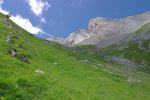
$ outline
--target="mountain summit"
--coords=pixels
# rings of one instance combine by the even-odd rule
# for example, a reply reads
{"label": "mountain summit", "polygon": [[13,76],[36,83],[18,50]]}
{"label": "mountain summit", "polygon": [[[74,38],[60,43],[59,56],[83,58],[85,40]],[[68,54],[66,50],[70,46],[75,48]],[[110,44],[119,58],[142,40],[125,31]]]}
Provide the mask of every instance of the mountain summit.
{"label": "mountain summit", "polygon": [[147,23],[150,23],[150,12],[145,12],[145,13],[134,16],[132,16],[120,19],[110,19],[98,17],[90,20],[88,27],[88,29],[82,29],[78,32],[74,32],[70,34],[67,38],[63,39],[59,38],[49,38],[48,40],[54,41],[59,43],[64,44],[68,46],[83,45],[88,45],[90,44],[98,46],[100,48],[102,48],[112,44],[120,40],[129,33],[130,33],[134,32]]}

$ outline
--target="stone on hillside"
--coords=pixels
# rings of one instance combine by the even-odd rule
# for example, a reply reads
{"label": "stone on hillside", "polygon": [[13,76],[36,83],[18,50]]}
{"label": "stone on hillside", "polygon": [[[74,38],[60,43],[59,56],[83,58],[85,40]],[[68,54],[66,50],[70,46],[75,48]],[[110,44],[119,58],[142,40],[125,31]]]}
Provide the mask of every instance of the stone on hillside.
{"label": "stone on hillside", "polygon": [[3,20],[4,24],[8,25],[9,24],[9,20],[7,19],[5,19]]}
{"label": "stone on hillside", "polygon": [[24,55],[21,55],[19,59],[22,61],[27,62],[29,62],[28,56]]}
{"label": "stone on hillside", "polygon": [[129,76],[127,81],[132,83],[133,82],[137,82],[137,83],[141,82],[141,80],[133,78],[134,77]]}
{"label": "stone on hillside", "polygon": [[79,61],[83,62],[88,62],[90,60],[86,59],[83,59]]}
{"label": "stone on hillside", "polygon": [[35,73],[41,74],[45,74],[44,71],[40,70],[36,70]]}
{"label": "stone on hillside", "polygon": [[57,62],[52,63],[55,65],[56,65],[60,64]]}
{"label": "stone on hillside", "polygon": [[17,54],[16,50],[14,49],[12,50],[11,51],[11,56],[16,56]]}
{"label": "stone on hillside", "polygon": [[9,36],[7,36],[6,42],[10,42],[11,40]]}

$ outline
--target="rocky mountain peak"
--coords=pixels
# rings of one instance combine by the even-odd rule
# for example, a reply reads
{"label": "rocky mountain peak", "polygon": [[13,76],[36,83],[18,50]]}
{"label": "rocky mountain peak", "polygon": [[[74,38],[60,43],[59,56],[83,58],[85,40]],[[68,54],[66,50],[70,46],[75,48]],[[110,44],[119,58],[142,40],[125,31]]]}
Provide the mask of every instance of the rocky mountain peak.
{"label": "rocky mountain peak", "polygon": [[148,23],[150,23],[150,12],[147,12],[145,13],[134,16],[130,16],[125,18],[119,19],[110,19],[99,17],[92,19],[90,19],[88,27],[88,29],[82,29],[78,32],[73,32],[62,42],[62,39],[60,43],[62,43],[69,46],[72,46],[81,44],[85,45],[92,44],[98,44],[102,41],[108,40],[112,39],[114,42],[110,41],[111,43],[115,42],[113,39],[117,40],[116,41],[119,40],[120,39],[115,39],[118,37],[119,38],[124,35],[128,33],[134,32],[135,31],[145,24]]}

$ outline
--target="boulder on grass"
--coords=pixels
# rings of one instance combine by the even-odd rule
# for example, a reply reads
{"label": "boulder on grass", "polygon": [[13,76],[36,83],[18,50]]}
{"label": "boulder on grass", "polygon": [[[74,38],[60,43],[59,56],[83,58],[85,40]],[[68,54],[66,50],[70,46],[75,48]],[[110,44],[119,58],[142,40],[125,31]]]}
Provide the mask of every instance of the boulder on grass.
{"label": "boulder on grass", "polygon": [[15,57],[16,55],[17,57],[17,51],[14,49],[13,48],[10,52],[11,56]]}
{"label": "boulder on grass", "polygon": [[39,74],[45,74],[44,71],[40,70],[36,70],[35,72]]}

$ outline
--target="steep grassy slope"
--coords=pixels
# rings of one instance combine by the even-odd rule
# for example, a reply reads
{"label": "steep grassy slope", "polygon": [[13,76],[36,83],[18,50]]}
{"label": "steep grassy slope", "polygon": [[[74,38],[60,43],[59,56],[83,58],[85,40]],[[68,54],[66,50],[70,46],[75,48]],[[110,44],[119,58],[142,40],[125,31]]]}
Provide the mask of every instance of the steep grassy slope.
{"label": "steep grassy slope", "polygon": [[104,54],[109,56],[114,60],[113,58],[119,57],[120,58],[127,59],[133,62],[135,64],[131,64],[134,65],[130,67],[137,66],[137,69],[142,70],[145,72],[150,74],[150,24],[147,24],[145,25],[137,31],[136,32],[131,34],[122,40],[118,43],[112,45],[108,47],[101,50],[102,54],[103,52]]}
{"label": "steep grassy slope", "polygon": [[[51,43],[37,38],[27,32],[18,26],[8,19],[4,15],[0,14],[0,99],[5,100],[150,100],[149,92],[150,94],[150,81],[149,77],[141,73],[134,73],[130,71],[126,70],[119,66],[107,63],[103,61],[99,61],[99,59],[92,55],[78,54],[74,53],[69,49],[62,46]],[[111,71],[107,69],[111,69]]]}

